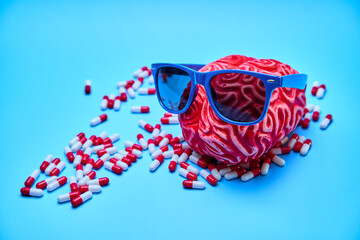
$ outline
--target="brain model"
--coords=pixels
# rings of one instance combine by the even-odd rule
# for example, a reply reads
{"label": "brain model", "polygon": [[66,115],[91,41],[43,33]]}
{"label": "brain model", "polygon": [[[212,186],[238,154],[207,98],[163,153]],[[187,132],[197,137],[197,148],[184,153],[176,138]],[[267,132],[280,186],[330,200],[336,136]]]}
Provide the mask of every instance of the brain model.
{"label": "brain model", "polygon": [[[279,88],[275,89],[272,95],[267,115],[262,122],[249,126],[243,126],[233,125],[223,121],[213,111],[207,99],[205,91],[203,87],[199,85],[197,96],[189,109],[184,113],[179,116],[180,123],[184,138],[191,148],[200,154],[210,156],[223,163],[233,165],[233,164],[244,163],[257,159],[262,155],[267,152],[279,141],[295,128],[303,115],[306,103],[305,90],[289,88]],[[239,116],[236,106],[241,109],[240,114],[247,114],[248,119],[252,121],[253,116],[258,116],[262,112],[262,108],[256,103],[264,101],[262,94],[253,94],[265,91],[263,85],[253,79],[240,79],[234,75],[229,74],[228,77],[214,78],[211,85],[217,90],[217,102],[224,103],[222,106],[232,106],[227,116],[235,120]],[[288,65],[272,59],[259,59],[238,55],[231,55],[208,64],[199,71],[206,72],[225,69],[239,69],[252,71],[281,76],[299,73]],[[248,89],[242,89],[240,83],[247,82]],[[249,99],[252,99],[253,106],[249,106]],[[226,112],[227,108],[222,110]]]}

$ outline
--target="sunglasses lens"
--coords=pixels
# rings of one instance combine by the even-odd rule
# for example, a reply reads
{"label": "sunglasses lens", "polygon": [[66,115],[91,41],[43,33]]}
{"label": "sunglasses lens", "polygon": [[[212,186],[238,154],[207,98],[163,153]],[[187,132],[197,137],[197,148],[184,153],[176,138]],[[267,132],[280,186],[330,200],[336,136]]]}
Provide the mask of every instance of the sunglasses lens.
{"label": "sunglasses lens", "polygon": [[236,73],[222,73],[224,74],[219,74],[213,77],[211,81],[211,92],[214,104],[220,113],[227,118],[237,122],[252,122],[258,120],[264,111],[265,106],[266,92],[264,84],[260,79],[249,75]]}
{"label": "sunglasses lens", "polygon": [[186,105],[188,101],[191,87],[191,79],[188,73],[180,69],[172,67],[163,67],[159,69],[156,79],[158,91],[160,100],[167,109],[174,111],[179,111],[183,109]]}

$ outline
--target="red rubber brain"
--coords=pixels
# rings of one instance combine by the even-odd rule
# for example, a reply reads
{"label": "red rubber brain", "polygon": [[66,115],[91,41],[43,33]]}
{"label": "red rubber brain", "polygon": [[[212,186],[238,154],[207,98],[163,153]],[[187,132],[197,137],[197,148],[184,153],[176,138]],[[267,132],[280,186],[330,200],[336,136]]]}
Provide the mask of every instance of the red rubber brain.
{"label": "red rubber brain", "polygon": [[[203,87],[199,85],[198,93],[191,107],[183,114],[179,116],[180,123],[185,140],[189,144],[192,149],[201,154],[213,157],[219,161],[228,164],[246,163],[261,156],[274,146],[276,142],[284,137],[295,128],[303,115],[306,102],[305,91],[303,90],[288,88],[279,88],[275,89],[272,95],[267,115],[262,122],[251,126],[240,126],[227,123],[220,119],[213,111],[207,99],[205,91]],[[259,115],[262,111],[261,104],[265,99],[262,93],[265,92],[263,84],[253,78],[242,78],[235,74],[228,74],[217,78],[211,83],[217,93],[217,101],[223,104],[218,106],[228,112],[229,116],[234,119],[243,114],[251,121]],[[272,59],[259,59],[238,55],[231,55],[208,64],[199,71],[204,72],[226,69],[240,69],[276,75],[280,76],[299,73],[288,65]],[[242,88],[243,84],[238,83],[246,83],[250,87]],[[250,102],[256,102],[252,106]],[[226,106],[232,106],[228,110]]]}

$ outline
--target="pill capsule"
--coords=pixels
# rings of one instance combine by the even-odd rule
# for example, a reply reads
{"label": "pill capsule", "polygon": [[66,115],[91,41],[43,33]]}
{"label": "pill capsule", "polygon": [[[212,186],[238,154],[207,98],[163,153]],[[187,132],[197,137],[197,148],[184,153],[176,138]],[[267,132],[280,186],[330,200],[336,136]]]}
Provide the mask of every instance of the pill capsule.
{"label": "pill capsule", "polygon": [[299,153],[301,148],[302,147],[305,140],[305,137],[304,136],[300,136],[295,145],[293,149],[293,151]]}
{"label": "pill capsule", "polygon": [[291,137],[289,141],[287,146],[288,146],[292,149],[293,149],[299,137],[299,135],[295,133],[291,136]]}
{"label": "pill capsule", "polygon": [[127,96],[125,87],[120,87],[119,90],[120,95],[120,99],[122,102],[126,102],[127,100]]}
{"label": "pill capsule", "polygon": [[71,151],[74,152],[78,151],[83,145],[87,140],[85,137],[83,138],[82,138],[71,146]]}
{"label": "pill capsule", "polygon": [[26,187],[30,187],[34,184],[35,180],[39,177],[40,173],[40,170],[36,169],[35,169],[27,179],[26,178],[25,185]]}
{"label": "pill capsule", "polygon": [[[126,147],[125,150],[126,151],[133,154],[137,156],[137,158],[141,158],[142,156],[142,152],[137,149],[134,149],[130,147]],[[140,147],[142,146],[137,145]]]}
{"label": "pill capsule", "polygon": [[291,148],[288,146],[286,146],[284,147],[273,148],[269,151],[271,152],[275,154],[275,155],[279,155],[288,154],[291,152]]}
{"label": "pill capsule", "polygon": [[119,175],[122,173],[122,168],[117,165],[114,164],[110,162],[106,162],[104,165],[106,169],[107,169]]}
{"label": "pill capsule", "polygon": [[90,125],[93,127],[98,125],[98,124],[102,123],[107,120],[107,115],[105,114],[103,114],[99,116],[97,117],[96,117],[90,121]]}
{"label": "pill capsule", "polygon": [[76,177],[76,180],[79,181],[83,178],[84,174],[83,173],[83,165],[79,164],[76,166],[76,175],[75,173]]}
{"label": "pill capsule", "polygon": [[207,156],[202,155],[198,156],[197,156],[193,154],[189,157],[189,159],[190,161],[196,164],[202,168],[207,168],[208,164],[211,160],[211,158]]}
{"label": "pill capsule", "polygon": [[106,148],[98,151],[97,153],[98,157],[100,157],[105,154],[107,153],[111,155],[117,152],[119,150],[115,147],[108,147],[110,148]]}
{"label": "pill capsule", "polygon": [[95,163],[94,161],[93,168],[96,170],[100,169],[104,164],[106,161],[110,159],[110,155],[109,154],[105,154],[99,158]]}
{"label": "pill capsule", "polygon": [[151,154],[151,157],[154,159],[158,156],[162,154],[167,151],[168,151],[169,147],[168,149],[168,146],[164,146],[162,147]]}
{"label": "pill capsule", "polygon": [[155,139],[154,142],[156,146],[157,144],[157,147],[166,135],[167,135],[167,131],[166,130],[162,130],[159,134]]}
{"label": "pill capsule", "polygon": [[316,96],[318,99],[322,99],[324,95],[326,90],[326,86],[323,84],[321,84],[318,88],[318,90],[316,92]]}
{"label": "pill capsule", "polygon": [[121,106],[121,100],[120,96],[116,96],[115,99],[114,103],[114,107],[113,107],[115,111],[119,111]]}
{"label": "pill capsule", "polygon": [[132,87],[135,91],[139,89],[139,87],[143,84],[144,78],[143,77],[139,77],[139,78],[135,80],[134,85],[133,83]]}
{"label": "pill capsule", "polygon": [[59,195],[57,199],[59,203],[66,202],[67,202],[79,196],[80,196],[80,192],[79,191],[75,191],[75,192],[66,193],[66,194]]}
{"label": "pill capsule", "polygon": [[179,156],[180,155],[174,154],[172,157],[168,167],[170,172],[174,172],[176,169],[177,163]]}
{"label": "pill capsule", "polygon": [[75,198],[71,200],[71,203],[73,207],[77,207],[82,204],[86,201],[90,199],[92,196],[92,192],[90,191],[88,191]]}
{"label": "pill capsule", "polygon": [[76,154],[75,159],[73,162],[73,166],[75,167],[79,164],[81,163],[82,158],[84,154],[83,150],[78,150]]}
{"label": "pill capsule", "polygon": [[227,173],[224,176],[224,178],[227,180],[233,180],[233,179],[241,177],[242,175],[246,173],[246,170],[243,168],[239,168],[235,170]]}
{"label": "pill capsule", "polygon": [[120,159],[115,158],[115,155],[113,158],[109,159],[109,163],[110,162],[119,166],[124,170],[126,171],[127,170],[129,166],[131,166],[132,161],[129,159],[125,157],[119,155],[120,157]]}
{"label": "pill capsule", "polygon": [[312,112],[314,108],[314,104],[310,103],[312,104],[307,104],[305,107],[304,111],[304,115],[309,112]]}
{"label": "pill capsule", "polygon": [[184,141],[184,138],[182,134],[179,135],[173,138],[168,142],[172,145],[176,143],[178,143]]}
{"label": "pill capsule", "polygon": [[147,143],[149,152],[150,155],[156,151],[155,144],[154,145],[154,140],[152,139],[148,139]]}
{"label": "pill capsule", "polygon": [[121,155],[129,159],[133,162],[136,162],[137,158],[137,156],[124,150],[120,150],[119,153]]}
{"label": "pill capsule", "polygon": [[125,88],[127,92],[127,94],[128,94],[130,98],[135,98],[136,95],[134,89],[133,90],[132,85],[127,84]]}
{"label": "pill capsule", "polygon": [[127,141],[124,142],[125,147],[127,147],[132,148],[137,150],[142,151],[143,149],[141,146],[133,142],[127,140]]}
{"label": "pill capsule", "polygon": [[180,148],[184,150],[188,149],[189,148],[190,148],[188,144],[186,143],[175,143],[177,144],[173,144],[173,148],[176,149],[176,148]]}
{"label": "pill capsule", "polygon": [[67,180],[67,177],[65,176],[63,176],[57,179],[53,182],[47,185],[47,190],[50,192],[66,184]]}
{"label": "pill capsule", "polygon": [[90,80],[86,80],[85,83],[85,94],[89,95],[91,92],[91,81]]}
{"label": "pill capsule", "polygon": [[60,163],[56,165],[56,167],[48,174],[51,176],[58,176],[63,169],[65,168],[66,164],[64,161],[61,161]]}
{"label": "pill capsule", "polygon": [[308,152],[310,148],[312,143],[311,139],[306,139],[303,144],[300,150],[300,154],[303,156],[305,156]]}
{"label": "pill capsule", "polygon": [[78,191],[78,185],[76,179],[76,177],[74,176],[70,176],[69,180],[70,186],[70,188],[71,192],[75,192]]}
{"label": "pill capsule", "polygon": [[44,189],[48,186],[47,185],[53,182],[57,179],[57,176],[52,176],[48,178],[39,182],[36,184],[36,188],[40,189]]}
{"label": "pill capsule", "polygon": [[320,126],[321,129],[324,130],[327,128],[332,121],[332,116],[331,114],[327,114],[325,118],[321,121]]}
{"label": "pill capsule", "polygon": [[247,169],[251,169],[260,167],[259,163],[257,159],[251,161],[250,162],[244,163],[242,163],[238,164],[239,167]]}
{"label": "pill capsule", "polygon": [[231,165],[233,166],[229,166],[221,169],[220,170],[219,172],[221,176],[224,176],[226,173],[237,170],[239,167],[238,165]]}
{"label": "pill capsule", "polygon": [[96,185],[105,186],[109,184],[109,178],[105,177],[100,178],[91,180],[90,179],[87,183],[87,185]]}
{"label": "pill capsule", "polygon": [[169,150],[164,152],[163,154],[165,158],[171,158],[175,153],[175,155],[179,155],[180,156],[183,152],[183,150],[181,149],[175,149],[173,150]]}
{"label": "pill capsule", "polygon": [[152,133],[154,129],[154,127],[153,127],[149,124],[147,123],[143,120],[139,120],[138,125],[145,130],[150,133]]}
{"label": "pill capsule", "polygon": [[266,157],[263,162],[261,168],[261,174],[265,176],[266,175],[267,175],[270,165],[271,161],[272,160],[268,157]]}
{"label": "pill capsule", "polygon": [[147,77],[151,75],[151,70],[147,69],[149,70],[143,71],[139,74],[139,78],[143,78]]}
{"label": "pill capsule", "polygon": [[94,179],[96,176],[96,172],[92,171],[86,175],[81,179],[78,181],[78,185],[80,186],[82,185],[86,185],[86,183],[90,180]]}
{"label": "pill capsule", "polygon": [[149,113],[150,109],[148,106],[132,106],[131,108],[131,112],[134,113]]}
{"label": "pill capsule", "polygon": [[142,95],[154,95],[156,92],[155,88],[140,88],[138,91],[139,94]]}
{"label": "pill capsule", "polygon": [[189,147],[189,149],[186,149],[180,156],[178,160],[179,163],[181,164],[181,163],[186,161],[192,153],[192,151]]}
{"label": "pill capsule", "polygon": [[303,129],[307,129],[309,126],[311,117],[311,113],[309,112],[307,113],[306,113],[304,117],[301,125]]}
{"label": "pill capsule", "polygon": [[207,182],[213,186],[214,186],[218,183],[217,182],[216,178],[209,173],[209,172],[204,169],[202,169],[201,171],[200,169],[200,174]]}
{"label": "pill capsule", "polygon": [[97,184],[98,185],[83,185],[79,187],[79,191],[80,193],[84,193],[88,191],[91,191],[93,193],[97,193],[101,192],[102,188],[101,186]]}
{"label": "pill capsule", "polygon": [[161,123],[164,124],[179,124],[179,120],[178,117],[164,117],[160,119]]}
{"label": "pill capsule", "polygon": [[164,156],[162,155],[157,156],[155,159],[154,159],[150,165],[150,171],[152,171],[152,172],[156,170],[163,162],[164,160]]}
{"label": "pill capsule", "polygon": [[52,170],[56,167],[56,165],[60,163],[60,159],[59,158],[55,158],[45,170],[46,171],[44,171],[46,175],[49,175]]}
{"label": "pill capsule", "polygon": [[84,168],[84,174],[87,174],[93,170],[94,163],[95,163],[94,159],[90,158]]}
{"label": "pill capsule", "polygon": [[312,114],[312,119],[313,121],[317,121],[319,120],[320,112],[320,107],[321,106],[317,105],[314,107],[313,116]]}
{"label": "pill capsule", "polygon": [[70,163],[71,163],[73,162],[75,158],[73,153],[68,146],[65,146],[64,151],[67,158]]}
{"label": "pill capsule", "polygon": [[150,75],[148,79],[148,83],[150,84],[154,84],[154,80],[153,75]]}
{"label": "pill capsule", "polygon": [[160,147],[164,146],[169,144],[169,143],[172,138],[172,134],[168,134],[160,141],[159,146]]}
{"label": "pill capsule", "polygon": [[49,154],[42,163],[40,167],[40,171],[43,172],[44,172],[46,168],[51,164],[49,163],[53,160],[53,156],[50,154]]}
{"label": "pill capsule", "polygon": [[201,181],[188,180],[184,180],[183,183],[184,188],[191,189],[204,189],[205,187],[205,183]]}
{"label": "pill capsule", "polygon": [[217,181],[220,181],[221,180],[221,176],[218,170],[213,163],[210,163],[208,166],[208,168],[211,174],[215,177]]}
{"label": "pill capsule", "polygon": [[109,99],[110,98],[106,95],[104,96],[103,97],[101,103],[101,110],[106,110],[108,105]]}
{"label": "pill capsule", "polygon": [[[111,143],[113,143],[119,140],[120,138],[119,134],[117,133],[112,134],[110,137],[109,135],[109,139],[111,140]],[[105,138],[104,142],[106,140]]]}
{"label": "pill capsule", "polygon": [[117,87],[117,88],[124,87],[128,84],[131,85],[133,85],[135,81],[131,79],[132,80],[122,81],[118,82]]}
{"label": "pill capsule", "polygon": [[254,168],[256,169],[253,169],[247,172],[241,176],[241,180],[245,182],[250,180],[256,177],[260,174],[260,169],[258,168]]}
{"label": "pill capsule", "polygon": [[148,67],[146,66],[141,67],[143,68],[137,69],[138,70],[134,71],[133,76],[135,77],[139,77],[139,74],[144,71],[147,71],[148,69]]}
{"label": "pill capsule", "polygon": [[270,152],[268,152],[267,155],[267,157],[269,157],[273,163],[274,163],[279,166],[281,166],[281,167],[285,165],[285,161],[283,159],[276,155]]}
{"label": "pill capsule", "polygon": [[191,180],[197,180],[197,175],[191,172],[190,171],[183,168],[180,168],[179,171],[179,175],[183,176],[183,177],[188,179]]}
{"label": "pill capsule", "polygon": [[95,135],[92,135],[84,144],[82,147],[85,149],[92,146],[97,138]]}
{"label": "pill capsule", "polygon": [[196,175],[197,175],[199,174],[199,170],[196,168],[185,162],[181,162],[180,165],[180,167],[185,169],[195,174]]}
{"label": "pill capsule", "polygon": [[160,132],[161,126],[160,124],[156,124],[155,127],[152,132],[152,137],[155,139],[158,137]]}
{"label": "pill capsule", "polygon": [[290,139],[286,136],[283,138],[275,144],[275,147],[280,147],[285,145],[289,140]]}
{"label": "pill capsule", "polygon": [[107,107],[110,109],[113,109],[115,100],[115,94],[111,94],[109,97],[108,103]]}
{"label": "pill capsule", "polygon": [[[104,145],[110,143],[112,143],[111,139],[108,137],[104,139],[103,138],[103,143]],[[105,146],[104,148],[106,148]]]}
{"label": "pill capsule", "polygon": [[22,187],[20,191],[23,196],[28,196],[41,197],[43,194],[43,190],[41,189],[26,187]]}
{"label": "pill capsule", "polygon": [[320,84],[318,83],[320,82],[317,81],[313,82],[313,83],[311,91],[311,94],[314,96],[316,96],[316,94]]}
{"label": "pill capsule", "polygon": [[84,153],[81,160],[81,164],[86,165],[86,164],[90,157],[93,151],[93,149],[91,148],[87,148]]}
{"label": "pill capsule", "polygon": [[148,147],[147,143],[143,135],[142,134],[138,134],[137,137],[138,142],[140,145],[142,149],[147,149]]}
{"label": "pill capsule", "polygon": [[83,132],[79,132],[81,133],[77,134],[77,136],[75,136],[71,141],[70,139],[69,145],[71,146],[77,142],[81,139],[85,137],[85,134]]}
{"label": "pill capsule", "polygon": [[164,113],[164,117],[178,117],[178,114],[175,114],[167,112],[168,113]]}

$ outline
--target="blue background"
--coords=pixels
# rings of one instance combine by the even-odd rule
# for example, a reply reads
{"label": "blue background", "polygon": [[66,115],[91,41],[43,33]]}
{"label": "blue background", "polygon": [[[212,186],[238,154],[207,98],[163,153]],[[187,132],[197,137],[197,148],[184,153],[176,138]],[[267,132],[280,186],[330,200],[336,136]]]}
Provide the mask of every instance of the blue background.
{"label": "blue background", "polygon": [[[359,133],[359,97],[360,13],[359,3],[348,1],[211,1],[35,1],[2,1],[0,5],[0,141],[2,148],[0,212],[0,239],[114,239],[255,239],[360,239],[360,203],[358,142]],[[153,62],[175,62],[206,63],[230,54],[241,54],[261,58],[274,58],[289,64],[299,71],[308,74],[310,84],[316,80],[326,84],[328,89],[324,99],[319,102],[307,92],[308,102],[322,105],[321,119],[328,113],[333,113],[334,123],[325,131],[321,131],[317,123],[311,123],[309,130],[296,130],[313,140],[313,146],[306,158],[293,153],[284,157],[287,166],[280,168],[272,165],[267,177],[259,177],[247,183],[222,180],[215,188],[207,184],[203,192],[182,189],[182,179],[177,173],[169,174],[166,162],[154,173],[149,173],[150,158],[147,154],[120,177],[103,169],[98,172],[98,176],[109,176],[110,184],[83,206],[73,210],[68,204],[58,204],[56,198],[69,190],[68,185],[49,194],[45,192],[41,199],[21,197],[19,191],[28,175],[41,164],[46,155],[50,153],[63,159],[63,148],[74,135],[83,130],[89,136],[105,130],[111,133],[118,132],[122,138],[115,146],[122,147],[125,140],[136,141],[136,134],[141,132],[136,123],[141,118],[155,125],[163,113],[154,96],[140,96],[123,105],[120,112],[108,111],[109,121],[93,129],[89,125],[90,119],[100,114],[100,100],[104,94],[117,93],[116,82],[130,78],[135,69]],[[130,113],[130,106],[146,104],[151,107],[151,114],[141,116]],[[84,82],[88,77],[93,81],[92,95],[84,96]],[[174,134],[180,133],[180,126],[165,127]],[[75,171],[68,163],[64,173],[68,177]]]}

